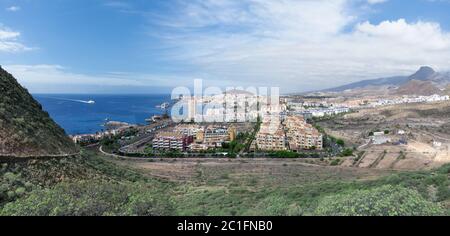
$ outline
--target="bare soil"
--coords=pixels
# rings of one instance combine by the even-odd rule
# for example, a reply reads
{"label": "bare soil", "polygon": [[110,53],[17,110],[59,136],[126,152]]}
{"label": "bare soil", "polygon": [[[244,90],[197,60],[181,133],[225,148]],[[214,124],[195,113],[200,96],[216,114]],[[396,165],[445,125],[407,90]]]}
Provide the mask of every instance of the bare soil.
{"label": "bare soil", "polygon": [[[421,169],[429,169],[450,162],[450,124],[450,102],[441,102],[437,103],[413,104],[407,104],[360,110],[359,112],[345,115],[332,120],[324,121],[319,123],[326,131],[327,133],[336,137],[344,139],[349,146],[359,147],[357,150],[367,152],[356,165],[353,160],[344,161],[341,165],[348,166],[356,166],[362,168],[412,170]],[[365,145],[369,139],[369,133],[375,131],[383,131],[388,129],[390,132],[389,136],[392,140],[391,144],[377,145]],[[405,145],[394,145],[393,142],[404,138],[408,143]],[[402,130],[406,131],[406,135],[397,135],[398,130]]]}
{"label": "bare soil", "polygon": [[187,159],[153,159],[149,160],[135,159],[131,159],[116,161],[117,163],[141,170],[145,174],[153,177],[157,177],[174,181],[189,182],[196,182],[199,184],[204,184],[225,185],[230,183],[249,186],[257,184],[287,186],[330,180],[365,180],[374,179],[393,172],[387,170],[367,169],[348,167],[337,167],[316,165],[307,163],[308,159],[268,159],[264,158],[252,159],[218,159],[210,158],[206,159],[192,158]]}

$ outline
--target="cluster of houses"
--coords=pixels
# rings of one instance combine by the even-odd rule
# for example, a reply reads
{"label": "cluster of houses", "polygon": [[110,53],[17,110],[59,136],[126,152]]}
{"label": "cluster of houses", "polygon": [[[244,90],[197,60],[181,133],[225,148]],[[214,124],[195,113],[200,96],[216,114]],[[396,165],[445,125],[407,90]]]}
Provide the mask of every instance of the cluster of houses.
{"label": "cluster of houses", "polygon": [[379,131],[375,132],[371,135],[370,140],[373,145],[381,145],[385,144],[390,143],[394,145],[407,145],[408,143],[406,135],[407,135],[407,132],[403,130],[398,130],[396,134],[394,133],[384,131]]}
{"label": "cluster of houses", "polygon": [[274,151],[289,150],[298,152],[304,150],[319,150],[323,149],[323,136],[319,131],[310,124],[307,123],[302,116],[290,115],[281,120],[278,118],[272,118],[268,117],[264,119],[259,131],[256,136],[255,145],[254,144],[255,149],[267,151]]}
{"label": "cluster of houses", "polygon": [[286,101],[286,105],[289,109],[291,114],[300,115],[306,118],[320,117],[331,116],[350,112],[350,107],[345,104],[330,103],[326,101]]}
{"label": "cluster of houses", "polygon": [[188,111],[185,120],[189,121],[204,122],[253,122],[257,120],[257,118],[265,114],[279,113],[286,110],[286,104],[280,104],[279,100],[276,96],[273,101],[272,98],[267,96],[258,96],[250,92],[239,90],[232,90],[218,95],[186,98],[184,102],[187,106]]}
{"label": "cluster of houses", "polygon": [[350,108],[346,107],[331,107],[327,108],[323,107],[325,108],[321,108],[305,109],[292,112],[294,114],[301,115],[306,118],[320,117],[331,116],[350,112]]}
{"label": "cluster of houses", "polygon": [[104,138],[114,137],[123,133],[127,130],[134,127],[136,127],[132,125],[128,125],[120,127],[101,132],[98,132],[94,134],[88,134],[76,135],[70,136],[73,142],[79,144],[83,145],[90,144],[97,142]]}
{"label": "cluster of houses", "polygon": [[228,126],[224,125],[211,125],[205,126],[194,124],[180,124],[169,130],[171,131],[160,132],[156,134],[152,142],[153,149],[159,150],[200,151],[209,150],[207,149],[221,147],[223,143],[227,143],[236,139],[237,131],[233,125]]}
{"label": "cluster of houses", "polygon": [[371,103],[370,104],[369,106],[374,107],[383,106],[394,105],[412,103],[424,103],[433,102],[446,101],[450,100],[450,97],[447,95],[440,96],[442,95],[433,94],[435,95],[428,96],[408,97],[406,96],[401,98],[395,99],[381,99]]}

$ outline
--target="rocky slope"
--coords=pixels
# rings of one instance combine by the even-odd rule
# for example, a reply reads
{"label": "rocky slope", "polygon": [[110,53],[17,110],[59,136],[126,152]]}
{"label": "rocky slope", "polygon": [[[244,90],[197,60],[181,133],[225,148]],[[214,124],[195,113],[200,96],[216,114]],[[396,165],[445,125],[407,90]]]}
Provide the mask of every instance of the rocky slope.
{"label": "rocky slope", "polygon": [[63,129],[56,124],[49,116],[47,112],[43,111],[41,105],[29,94],[27,90],[20,85],[13,76],[0,67],[0,159],[7,157],[28,157],[35,156],[37,157],[72,154],[77,152],[77,148],[68,137]]}

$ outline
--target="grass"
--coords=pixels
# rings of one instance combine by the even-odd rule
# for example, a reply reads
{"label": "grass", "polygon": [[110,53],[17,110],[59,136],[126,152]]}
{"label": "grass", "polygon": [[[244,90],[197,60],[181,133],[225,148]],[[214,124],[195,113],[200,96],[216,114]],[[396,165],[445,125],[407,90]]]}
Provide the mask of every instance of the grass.
{"label": "grass", "polygon": [[[431,176],[429,173],[405,173],[397,174],[371,181],[318,181],[310,183],[303,183],[291,186],[262,186],[241,184],[221,186],[190,186],[184,188],[176,194],[176,213],[180,215],[314,215],[319,204],[323,198],[338,195],[352,193],[363,190],[369,191],[386,186],[396,186],[397,188],[406,189],[416,192],[422,196],[423,200],[439,209],[441,203],[447,202],[450,196],[448,189],[449,184],[448,179],[443,170],[449,167],[445,167],[434,172]],[[433,201],[429,195],[429,186],[437,186],[437,199]],[[268,202],[275,204],[279,209],[275,210],[267,207],[276,207],[273,205],[268,205],[264,202]],[[409,209],[411,214],[414,214],[414,209]]]}
{"label": "grass", "polygon": [[[1,170],[2,186],[7,182],[10,189],[5,189],[6,195],[13,190],[15,198],[4,199],[0,209],[0,215],[31,215],[35,214],[52,215],[239,215],[283,215],[352,214],[351,207],[346,199],[355,194],[369,200],[358,202],[362,205],[356,213],[373,215],[382,214],[404,214],[408,215],[419,214],[450,214],[449,165],[430,171],[400,172],[387,175],[370,180],[359,180],[360,174],[351,173],[337,168],[329,169],[322,167],[301,167],[291,164],[255,169],[255,172],[245,172],[249,164],[208,166],[197,164],[191,181],[173,182],[150,177],[134,169],[117,165],[86,150],[80,159],[53,160],[36,164],[11,164]],[[419,212],[407,206],[427,206]],[[58,173],[61,169],[66,172],[63,179]],[[338,202],[328,208],[326,202]],[[411,204],[400,204],[402,200],[411,202]],[[42,181],[43,178],[50,179],[54,176],[52,181]],[[383,206],[380,211],[376,210],[379,205]],[[367,206],[364,202],[376,204]],[[399,204],[393,204],[384,198]]]}

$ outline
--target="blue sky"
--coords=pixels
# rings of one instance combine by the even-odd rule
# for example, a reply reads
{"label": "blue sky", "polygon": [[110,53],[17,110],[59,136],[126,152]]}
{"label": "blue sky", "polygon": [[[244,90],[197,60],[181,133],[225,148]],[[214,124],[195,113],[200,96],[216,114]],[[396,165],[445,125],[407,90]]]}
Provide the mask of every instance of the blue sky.
{"label": "blue sky", "polygon": [[21,83],[34,93],[144,93],[167,92],[177,86],[192,86],[194,78],[203,79],[205,86],[279,86],[282,92],[295,92],[326,88],[364,79],[412,73],[421,65],[429,65],[443,72],[450,69],[450,1],[442,0],[230,0],[137,0],[133,1],[103,0],[0,0],[0,64],[16,76]]}

